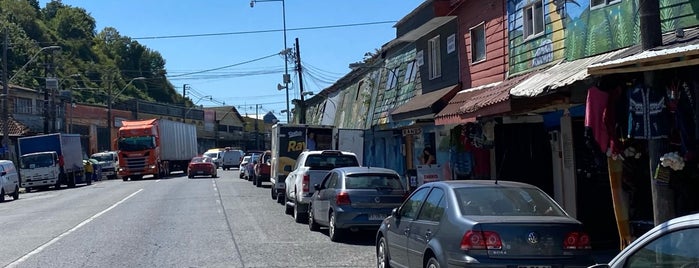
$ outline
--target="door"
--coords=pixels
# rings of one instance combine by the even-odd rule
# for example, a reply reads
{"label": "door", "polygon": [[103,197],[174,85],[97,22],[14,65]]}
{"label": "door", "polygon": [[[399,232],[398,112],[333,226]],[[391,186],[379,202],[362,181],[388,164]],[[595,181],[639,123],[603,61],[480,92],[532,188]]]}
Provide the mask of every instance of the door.
{"label": "door", "polygon": [[427,244],[438,231],[442,217],[446,207],[444,195],[444,191],[439,188],[434,188],[427,197],[415,221],[412,222],[408,232],[407,250],[408,260],[411,267],[418,267],[422,265],[423,252],[426,250]]}
{"label": "door", "polygon": [[8,193],[10,190],[8,188],[10,184],[9,179],[9,174],[3,174],[1,173],[6,172],[5,166],[4,164],[0,164],[0,185],[3,189],[5,193]]}
{"label": "door", "polygon": [[336,182],[338,177],[337,173],[333,172],[327,175],[321,184],[321,190],[317,195],[317,199],[313,201],[314,216],[317,220],[317,221],[327,225],[329,220],[329,214],[330,202],[334,201],[335,189]]}
{"label": "door", "polygon": [[412,223],[416,218],[424,200],[430,188],[428,186],[417,190],[405,201],[398,211],[398,217],[391,217],[391,224],[388,225],[387,236],[387,242],[391,260],[402,266],[406,266],[409,264],[407,255],[408,235],[410,231],[410,227]]}

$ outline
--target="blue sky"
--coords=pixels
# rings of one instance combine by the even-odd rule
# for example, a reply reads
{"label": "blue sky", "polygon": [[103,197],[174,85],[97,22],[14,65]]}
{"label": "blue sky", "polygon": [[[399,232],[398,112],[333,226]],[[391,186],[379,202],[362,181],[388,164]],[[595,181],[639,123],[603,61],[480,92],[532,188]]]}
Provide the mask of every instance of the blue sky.
{"label": "blue sky", "polygon": [[[183,84],[188,84],[192,89],[191,99],[203,106],[235,105],[241,114],[255,115],[256,104],[261,115],[272,110],[283,122],[287,117],[279,112],[286,108],[286,91],[278,91],[276,84],[281,83],[284,70],[283,56],[276,55],[284,49],[283,33],[282,1],[257,2],[252,9],[248,0],[207,0],[203,1],[169,0],[62,0],[64,4],[83,8],[96,19],[98,32],[105,27],[114,27],[123,35],[134,38],[147,47],[161,53],[166,62],[166,67],[172,83],[181,92]],[[294,48],[295,38],[299,38],[300,55],[303,63],[310,75],[304,75],[304,90],[318,92],[348,72],[348,64],[361,60],[366,52],[372,52],[395,37],[394,22],[399,20],[421,4],[424,0],[285,0],[287,47]],[[289,99],[299,98],[299,86],[296,75],[292,75]],[[313,29],[298,29],[352,24],[370,24],[362,26]],[[182,75],[230,65],[236,66],[219,70],[191,75]],[[220,35],[174,38],[163,38],[169,36],[216,34]],[[288,73],[293,73],[295,68],[290,64]],[[201,97],[211,95],[214,101]],[[47,1],[43,0],[39,3],[44,6]],[[246,62],[266,57],[262,60]]]}

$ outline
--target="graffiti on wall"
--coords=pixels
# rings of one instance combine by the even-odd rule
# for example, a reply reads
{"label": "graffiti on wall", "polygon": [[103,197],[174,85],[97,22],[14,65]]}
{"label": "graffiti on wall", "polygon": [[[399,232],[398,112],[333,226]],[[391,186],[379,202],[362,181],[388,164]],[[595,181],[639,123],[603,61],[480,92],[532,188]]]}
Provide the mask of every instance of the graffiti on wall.
{"label": "graffiti on wall", "polygon": [[[566,60],[573,60],[611,51],[640,43],[640,17],[638,0],[607,1],[606,3],[591,8],[590,0],[575,0],[576,2],[566,2],[564,7],[566,29],[565,52]],[[660,4],[661,25],[663,32],[672,31],[680,27],[690,27],[699,25],[699,21],[695,10],[699,10],[699,0],[659,0]]]}
{"label": "graffiti on wall", "polygon": [[[510,62],[510,73],[517,73],[525,71],[531,68],[547,64],[564,58],[564,27],[562,19],[563,6],[563,2],[572,0],[507,0],[509,46]],[[531,7],[541,2],[541,11],[543,14],[543,32],[524,37],[524,25],[534,23],[533,20],[525,20],[525,12],[531,12]]]}

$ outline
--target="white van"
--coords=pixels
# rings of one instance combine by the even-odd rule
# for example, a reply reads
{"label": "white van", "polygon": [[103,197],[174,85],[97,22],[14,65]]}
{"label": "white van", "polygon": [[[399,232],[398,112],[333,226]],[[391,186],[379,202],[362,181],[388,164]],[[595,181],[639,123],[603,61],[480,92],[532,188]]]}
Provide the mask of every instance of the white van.
{"label": "white van", "polygon": [[19,199],[19,176],[16,168],[12,161],[8,160],[0,160],[0,202],[3,202],[5,199],[5,195],[11,196],[15,200]]}
{"label": "white van", "polygon": [[231,168],[238,168],[244,155],[243,151],[241,150],[225,150],[224,152],[223,150],[221,165],[224,170],[228,170]]}
{"label": "white van", "polygon": [[211,158],[216,166],[216,168],[219,168],[221,166],[222,158],[223,151],[222,151],[219,149],[209,149],[211,150],[207,150],[203,155],[208,157]]}

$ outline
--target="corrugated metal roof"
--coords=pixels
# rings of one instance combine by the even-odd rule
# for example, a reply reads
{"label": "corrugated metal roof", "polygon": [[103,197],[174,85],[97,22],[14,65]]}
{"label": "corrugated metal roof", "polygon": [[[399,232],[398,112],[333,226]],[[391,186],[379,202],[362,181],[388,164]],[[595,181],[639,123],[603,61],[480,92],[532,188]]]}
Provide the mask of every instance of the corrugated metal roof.
{"label": "corrugated metal roof", "polygon": [[461,113],[473,113],[484,107],[500,103],[509,99],[510,95],[510,89],[538,72],[533,72],[508,79],[494,87],[480,90],[480,93],[472,97],[463,105],[459,109]]}
{"label": "corrugated metal roof", "polygon": [[459,108],[471,98],[481,92],[478,90],[494,87],[502,82],[497,82],[495,83],[489,84],[467,89],[462,90],[455,95],[449,102],[446,107],[441,110],[435,117],[436,118],[440,117],[457,115],[460,113]]}
{"label": "corrugated metal roof", "polygon": [[607,60],[603,60],[590,66],[590,70],[595,70],[606,69],[624,65],[628,65],[655,60],[658,57],[666,58],[686,56],[692,54],[699,54],[699,28],[693,28],[682,30],[684,36],[678,36],[675,31],[663,35],[662,45],[648,50],[643,50],[640,44],[629,47],[626,51]]}
{"label": "corrugated metal roof", "polygon": [[418,112],[421,110],[425,110],[422,115],[436,112],[432,110],[432,106],[436,103],[442,98],[446,99],[450,98],[449,93],[454,94],[454,90],[460,85],[456,84],[438,90],[414,97],[410,100],[404,104],[395,109],[391,114],[394,120],[403,120],[404,115],[413,112]]}
{"label": "corrugated metal roof", "polygon": [[511,89],[510,95],[520,97],[533,97],[550,93],[556,89],[562,87],[572,84],[577,81],[584,80],[590,76],[587,70],[588,66],[600,61],[611,58],[625,51],[627,49],[621,49],[614,51],[594,56],[567,62],[561,62],[549,68],[539,72],[527,79],[523,81]]}

